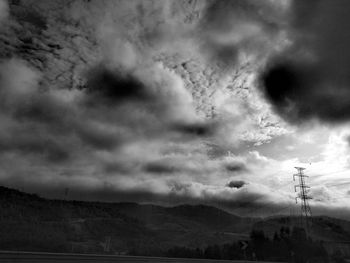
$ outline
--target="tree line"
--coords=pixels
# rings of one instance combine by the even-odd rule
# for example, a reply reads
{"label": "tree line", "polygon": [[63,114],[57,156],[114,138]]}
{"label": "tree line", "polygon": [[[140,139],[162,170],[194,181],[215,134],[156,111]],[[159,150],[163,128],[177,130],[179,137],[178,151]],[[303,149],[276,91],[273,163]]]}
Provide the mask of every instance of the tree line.
{"label": "tree line", "polygon": [[280,231],[274,233],[273,238],[267,237],[263,230],[252,230],[250,234],[250,239],[247,247],[245,248],[238,242],[233,242],[229,244],[215,245],[210,245],[204,248],[191,248],[180,246],[172,248],[166,251],[166,256],[170,257],[185,258],[217,259],[234,260],[248,260],[271,261],[293,262],[300,263],[313,262],[318,263],[341,262],[341,257],[337,257],[334,255],[329,256],[322,242],[313,240],[308,236],[303,228],[295,227],[291,229],[288,227],[281,227]]}

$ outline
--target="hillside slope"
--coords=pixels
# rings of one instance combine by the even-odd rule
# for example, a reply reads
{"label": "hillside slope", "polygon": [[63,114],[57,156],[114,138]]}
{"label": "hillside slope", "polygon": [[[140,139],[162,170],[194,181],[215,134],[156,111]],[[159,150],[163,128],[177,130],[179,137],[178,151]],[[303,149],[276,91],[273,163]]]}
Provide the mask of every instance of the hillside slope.
{"label": "hillside slope", "polygon": [[152,205],[141,205],[133,203],[109,203],[51,200],[45,199],[38,196],[3,187],[0,187],[0,207],[1,211],[0,218],[0,249],[55,251],[98,252],[102,251],[106,238],[111,237],[111,250],[118,252],[128,252],[153,254],[157,251],[167,249],[178,245],[192,247],[202,247],[210,244],[231,242],[233,236],[227,233],[238,232],[247,234],[250,229],[250,223],[246,220],[213,207],[205,206],[192,206],[186,205],[174,207],[164,207]]}

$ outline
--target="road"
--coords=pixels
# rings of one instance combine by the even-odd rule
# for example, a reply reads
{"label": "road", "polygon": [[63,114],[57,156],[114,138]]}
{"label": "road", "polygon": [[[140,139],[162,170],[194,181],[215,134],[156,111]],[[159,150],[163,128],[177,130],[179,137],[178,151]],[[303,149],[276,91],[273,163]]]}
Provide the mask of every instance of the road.
{"label": "road", "polygon": [[[167,263],[171,262],[174,263],[198,263],[202,262],[207,263],[235,263],[254,262],[252,261],[244,261],[238,260],[236,261],[222,260],[189,259],[164,258],[156,257],[143,257],[129,256],[107,255],[72,254],[47,253],[31,252],[20,252],[0,251],[0,262],[3,263],[47,263],[66,263],[70,262],[79,263],[88,263],[86,262],[95,263],[128,263],[132,262]],[[255,260],[254,263],[258,263]],[[269,263],[268,261],[263,263]]]}

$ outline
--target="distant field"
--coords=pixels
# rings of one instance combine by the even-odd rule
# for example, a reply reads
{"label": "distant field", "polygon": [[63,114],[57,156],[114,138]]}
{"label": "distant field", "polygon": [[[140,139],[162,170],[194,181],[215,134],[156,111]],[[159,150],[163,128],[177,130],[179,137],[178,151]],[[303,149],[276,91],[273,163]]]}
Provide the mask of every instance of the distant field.
{"label": "distant field", "polygon": [[[237,260],[239,261],[219,260],[191,259],[162,258],[156,257],[140,257],[126,256],[104,255],[71,254],[46,253],[20,252],[10,252],[4,251],[0,253],[0,263],[8,263],[12,262],[21,263],[32,263],[39,262],[56,263],[65,262],[84,263],[88,262],[95,263],[93,262],[104,263],[110,263],[114,262],[118,263],[143,262],[165,263],[169,262],[178,263],[190,263],[201,262],[214,263],[237,262],[254,262],[252,261],[245,261]],[[263,263],[269,263],[268,261]],[[253,261],[256,263],[258,261]]]}

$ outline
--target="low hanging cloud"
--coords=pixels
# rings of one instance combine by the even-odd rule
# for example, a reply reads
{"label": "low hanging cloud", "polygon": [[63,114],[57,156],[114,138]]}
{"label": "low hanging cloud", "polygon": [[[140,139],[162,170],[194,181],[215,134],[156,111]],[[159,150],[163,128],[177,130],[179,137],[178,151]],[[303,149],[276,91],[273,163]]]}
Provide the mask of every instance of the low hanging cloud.
{"label": "low hanging cloud", "polygon": [[244,181],[238,180],[240,181],[231,181],[225,186],[232,188],[236,188],[238,189],[243,187],[246,183]]}
{"label": "low hanging cloud", "polygon": [[147,88],[144,83],[143,83],[129,73],[119,72],[118,71],[114,72],[111,70],[105,68],[103,64],[99,66],[95,70],[91,70],[88,77],[86,88],[87,92],[91,95],[92,103],[95,101],[101,102],[107,104],[107,103],[114,104],[122,103],[124,101],[150,101],[155,98],[147,90]]}
{"label": "low hanging cloud", "polygon": [[350,38],[344,27],[350,20],[347,11],[350,7],[349,1],[343,0],[338,1],[324,0],[307,1],[295,0],[291,5],[289,25],[287,29],[291,45],[269,62],[261,78],[262,88],[267,98],[272,104],[277,112],[287,120],[293,123],[300,123],[315,119],[330,123],[339,123],[349,121],[350,103],[349,75],[350,63],[350,54],[349,50]]}
{"label": "low hanging cloud", "polygon": [[248,170],[245,164],[243,163],[236,162],[233,162],[225,164],[225,168],[228,172],[233,173],[240,173],[247,172]]}
{"label": "low hanging cloud", "polygon": [[170,163],[166,163],[159,161],[155,161],[157,162],[153,162],[146,164],[143,168],[145,172],[148,172],[154,174],[163,174],[161,175],[167,174],[171,174],[179,172],[181,172],[181,167],[177,167],[176,165],[168,164]]}

